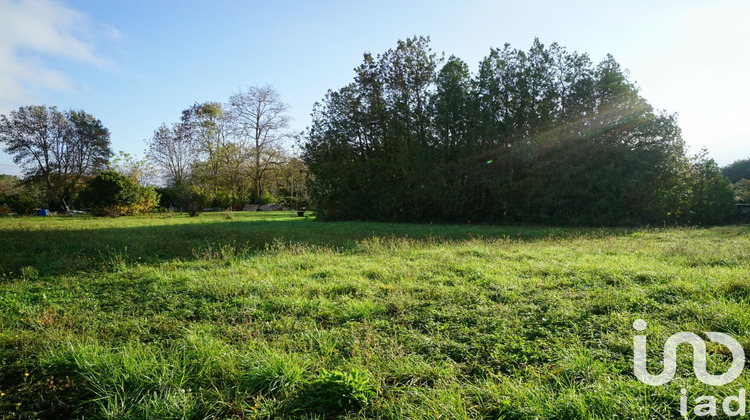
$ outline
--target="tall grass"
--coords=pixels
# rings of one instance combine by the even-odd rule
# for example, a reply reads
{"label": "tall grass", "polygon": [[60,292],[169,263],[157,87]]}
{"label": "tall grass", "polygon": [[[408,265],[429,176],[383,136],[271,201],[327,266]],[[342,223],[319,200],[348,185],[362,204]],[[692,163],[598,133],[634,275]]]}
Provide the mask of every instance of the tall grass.
{"label": "tall grass", "polygon": [[[678,377],[664,388],[640,384],[632,372],[632,321],[645,318],[649,325],[649,364],[656,372],[661,342],[677,331],[723,331],[750,348],[750,282],[750,228],[741,226],[706,229],[574,230],[526,227],[321,223],[280,214],[237,214],[231,220],[223,215],[204,215],[198,218],[42,219],[0,219],[3,276],[0,285],[0,412],[4,418],[482,418],[533,419],[678,418],[680,389],[687,388],[690,395],[729,395],[748,385],[747,375],[724,387],[709,387],[694,379],[688,349],[680,350]],[[731,362],[721,346],[713,346],[708,366],[718,373]]]}

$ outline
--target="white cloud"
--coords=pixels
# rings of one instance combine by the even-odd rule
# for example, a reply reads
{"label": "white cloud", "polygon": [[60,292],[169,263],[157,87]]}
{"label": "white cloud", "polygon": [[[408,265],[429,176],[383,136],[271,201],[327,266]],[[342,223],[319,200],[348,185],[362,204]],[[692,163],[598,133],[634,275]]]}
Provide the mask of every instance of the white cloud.
{"label": "white cloud", "polygon": [[[48,89],[65,92],[72,92],[76,90],[75,86],[67,75],[51,67],[42,57],[53,57],[71,60],[103,68],[109,64],[108,60],[98,55],[92,41],[93,25],[86,15],[70,8],[55,0],[0,0],[0,114],[28,102],[32,99],[33,91]],[[105,36],[116,38],[120,36],[115,28],[105,27],[96,32],[103,32]]]}
{"label": "white cloud", "polygon": [[124,39],[122,35],[116,28],[109,25],[107,25],[103,24],[102,26],[101,24],[101,32],[107,37],[111,39],[118,40]]}

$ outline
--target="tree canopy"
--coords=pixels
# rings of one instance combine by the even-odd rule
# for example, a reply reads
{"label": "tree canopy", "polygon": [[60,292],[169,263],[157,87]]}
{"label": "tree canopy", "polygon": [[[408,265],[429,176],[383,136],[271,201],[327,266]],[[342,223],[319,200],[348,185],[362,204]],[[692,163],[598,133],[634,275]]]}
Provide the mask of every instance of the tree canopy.
{"label": "tree canopy", "polygon": [[743,179],[750,180],[750,158],[738,160],[722,168],[722,172],[731,182],[735,183]]}
{"label": "tree canopy", "polygon": [[43,186],[43,201],[52,208],[67,208],[67,204],[74,199],[81,186],[82,177],[92,175],[105,166],[111,154],[109,132],[98,119],[81,110],[58,111],[56,107],[47,107],[43,105],[21,107],[7,115],[0,115],[0,142],[5,146],[4,151],[13,156],[13,161],[21,166],[26,177],[35,180]]}
{"label": "tree canopy", "polygon": [[[675,115],[653,110],[611,55],[595,65],[586,54],[570,52],[556,43],[546,47],[537,39],[527,52],[509,47],[491,49],[473,76],[460,58],[439,59],[430,49],[428,38],[414,36],[381,55],[366,54],[350,85],[331,91],[314,107],[312,126],[307,130],[303,157],[312,174],[310,191],[321,217],[331,219],[369,219],[411,221],[444,220],[472,220],[568,224],[711,223],[731,213],[731,202],[705,200],[700,194],[702,182],[711,179],[715,188],[731,192],[713,161],[695,162],[688,158]],[[713,199],[724,201],[727,195],[720,191]]]}
{"label": "tree canopy", "polygon": [[291,156],[284,146],[284,140],[291,137],[287,131],[288,122],[287,107],[277,90],[269,85],[248,87],[234,92],[225,104],[211,101],[194,104],[183,111],[180,121],[169,126],[165,124],[155,130],[153,137],[147,141],[149,153],[153,162],[167,177],[168,188],[161,191],[166,204],[184,208],[191,207],[190,213],[196,214],[205,206],[228,208],[252,202],[258,204],[279,200],[300,205],[304,203],[306,171],[298,167],[302,163]]}

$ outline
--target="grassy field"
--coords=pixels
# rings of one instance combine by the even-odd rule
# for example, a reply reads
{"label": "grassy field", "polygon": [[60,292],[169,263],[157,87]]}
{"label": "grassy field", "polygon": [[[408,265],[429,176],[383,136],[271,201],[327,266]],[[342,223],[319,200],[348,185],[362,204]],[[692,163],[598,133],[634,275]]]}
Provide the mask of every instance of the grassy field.
{"label": "grassy field", "polygon": [[[716,395],[719,415],[723,398],[750,386],[750,371],[722,388],[704,385],[693,376],[690,347],[680,348],[677,376],[667,385],[656,387],[640,383],[633,374],[633,321],[648,321],[649,371],[661,372],[661,349],[666,338],[679,331],[720,331],[729,334],[750,350],[750,226],[701,229],[562,229],[558,228],[317,222],[283,213],[218,213],[189,218],[180,215],[113,219],[59,218],[0,219],[0,418],[183,418],[586,419],[679,418],[681,387],[686,389],[691,414],[697,396]],[[709,371],[724,372],[732,360],[723,346],[709,345]]]}

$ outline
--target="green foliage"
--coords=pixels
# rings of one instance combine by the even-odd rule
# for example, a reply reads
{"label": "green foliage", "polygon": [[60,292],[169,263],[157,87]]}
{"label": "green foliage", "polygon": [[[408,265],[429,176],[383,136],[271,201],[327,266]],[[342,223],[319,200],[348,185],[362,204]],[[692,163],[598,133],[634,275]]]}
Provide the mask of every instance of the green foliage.
{"label": "green foliage", "polygon": [[259,203],[262,204],[273,204],[278,202],[278,199],[272,195],[268,190],[264,191],[260,198]]}
{"label": "green foliage", "polygon": [[248,370],[240,379],[241,387],[253,393],[260,393],[264,395],[277,395],[280,393],[285,393],[290,394],[299,389],[302,385],[305,379],[306,369],[308,364],[298,356],[283,354],[278,354],[270,351],[258,360],[254,360],[251,367]]}
{"label": "green foliage", "polygon": [[737,200],[744,203],[750,203],[750,179],[741,179],[734,184],[734,188]]}
{"label": "green foliage", "polygon": [[93,179],[81,194],[81,202],[91,210],[92,214],[99,216],[110,216],[133,215],[149,212],[154,210],[158,204],[159,200],[158,194],[153,187],[144,187],[138,184],[131,178],[113,171],[103,171]]}
{"label": "green foliage", "polygon": [[729,165],[728,165],[721,169],[722,174],[726,176],[734,185],[735,196],[738,202],[750,203],[750,159],[744,159],[742,160],[738,160]]}
{"label": "green foliage", "polygon": [[349,372],[343,372],[338,370],[328,371],[323,369],[319,378],[313,382],[310,390],[311,398],[308,403],[317,411],[325,413],[331,413],[351,411],[356,411],[366,407],[377,394],[374,388],[370,383],[366,374],[354,368]]}
{"label": "green foliage", "polygon": [[155,188],[155,190],[159,196],[159,207],[162,209],[167,209],[177,207],[179,207],[180,203],[179,196],[179,190],[173,186],[168,187]]}
{"label": "green foliage", "polygon": [[154,186],[147,186],[149,187],[140,186],[139,191],[139,198],[133,206],[125,213],[128,214],[135,215],[149,213],[155,211],[158,207],[160,200],[160,198]]}
{"label": "green foliage", "polygon": [[732,183],[736,183],[742,179],[750,179],[750,158],[746,159],[738,160],[722,168],[721,171]]}
{"label": "green foliage", "polygon": [[148,144],[151,159],[162,169],[170,186],[178,186],[197,183],[211,193],[209,204],[213,207],[228,208],[246,203],[250,200],[261,205],[263,191],[270,190],[273,196],[279,196],[280,189],[286,184],[293,183],[301,184],[302,180],[286,180],[294,161],[283,148],[282,141],[290,136],[286,130],[288,122],[287,107],[276,90],[269,86],[251,86],[230,95],[228,103],[208,102],[196,103],[183,111],[181,121],[170,127],[164,124],[155,131]]}
{"label": "green foliage", "polygon": [[198,216],[208,205],[214,198],[214,196],[207,187],[194,182],[190,182],[186,184],[178,187],[177,186],[179,201],[186,212],[192,217]]}
{"label": "green foliage", "polygon": [[154,179],[156,171],[150,161],[149,157],[138,159],[131,154],[120,151],[108,164],[110,170],[117,172],[130,178],[136,183],[140,185],[145,185],[150,181]]}
{"label": "green foliage", "polygon": [[309,175],[306,167],[302,161],[297,158],[291,157],[283,161],[281,165],[271,172],[269,177],[273,184],[277,184],[275,189],[278,199],[293,208],[303,208],[309,206],[309,198],[306,186],[306,181]]}
{"label": "green foliage", "polygon": [[6,213],[15,213],[21,215],[27,215],[31,214],[35,208],[41,207],[40,192],[35,184],[28,182],[23,182],[16,177],[7,175],[0,175],[0,203],[6,211]]}
{"label": "green foliage", "polygon": [[0,174],[0,192],[5,193],[12,192],[19,183],[19,178],[15,176],[11,175],[4,174]]}
{"label": "green foliage", "polygon": [[173,208],[179,210],[186,211],[192,217],[198,216],[206,207],[214,207],[227,208],[231,207],[231,201],[227,193],[220,190],[218,194],[211,193],[211,187],[193,178],[192,178],[181,184],[157,189],[160,199],[159,206],[166,209]]}
{"label": "green foliage", "polygon": [[56,107],[36,106],[26,106],[10,112],[8,116],[0,114],[0,143],[5,145],[4,151],[13,156],[14,162],[21,165],[27,182],[36,184],[43,194],[42,201],[44,206],[48,206],[54,209],[67,209],[67,203],[73,202],[83,186],[84,178],[105,167],[107,160],[111,154],[109,132],[98,119],[81,110],[58,111]]}
{"label": "green foliage", "polygon": [[0,192],[0,201],[7,205],[12,212],[22,215],[27,215],[31,214],[35,208],[41,207],[41,202],[33,192],[24,189],[15,194],[7,195],[3,196]]}
{"label": "green foliage", "polygon": [[724,222],[735,210],[735,191],[728,178],[723,175],[718,166],[713,160],[706,157],[707,152],[705,150],[696,157],[687,174],[687,181],[689,194],[688,215],[687,222],[697,224],[716,224]]}
{"label": "green foliage", "polygon": [[[556,44],[545,46],[536,40],[527,52],[510,48],[494,49],[480,62],[478,73],[473,78],[466,64],[454,56],[442,64],[430,50],[428,38],[417,37],[399,42],[396,48],[376,57],[366,53],[352,83],[336,91],[331,91],[313,111],[313,124],[307,132],[303,158],[312,173],[308,189],[322,219],[367,219],[408,221],[475,220],[512,223],[527,222],[551,224],[602,225],[661,224],[674,222],[676,215],[691,215],[678,220],[687,223],[719,223],[726,200],[713,207],[707,201],[726,199],[724,185],[709,176],[691,174],[676,116],[654,111],[611,55],[595,66],[587,55],[569,51]],[[685,194],[695,199],[686,201]]]}
{"label": "green foliage", "polygon": [[210,207],[216,207],[220,208],[225,209],[231,208],[234,204],[234,200],[231,196],[229,192],[225,190],[218,190],[214,195],[213,193],[212,198],[208,203]]}

